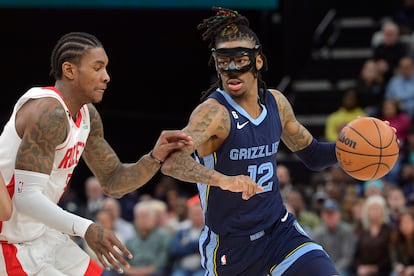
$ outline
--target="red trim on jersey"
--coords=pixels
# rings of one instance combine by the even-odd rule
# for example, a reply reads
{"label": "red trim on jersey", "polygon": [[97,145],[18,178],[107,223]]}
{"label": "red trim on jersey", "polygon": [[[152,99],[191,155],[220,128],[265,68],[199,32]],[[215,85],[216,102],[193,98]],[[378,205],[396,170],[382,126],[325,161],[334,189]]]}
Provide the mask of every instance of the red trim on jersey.
{"label": "red trim on jersey", "polygon": [[[15,180],[14,173],[10,181],[6,186],[6,187],[8,191],[8,195],[9,193],[10,198],[13,198],[14,192]],[[0,221],[0,234],[2,230],[3,223],[4,222]]]}
{"label": "red trim on jersey", "polygon": [[17,249],[15,245],[11,244],[7,244],[3,243],[2,245],[1,243],[4,259],[4,260],[6,267],[7,275],[12,275],[21,276],[28,275],[23,269],[17,257]]}
{"label": "red trim on jersey", "polygon": [[[66,105],[66,103],[61,93],[56,87],[52,86],[46,86],[48,87],[44,87],[41,89],[46,89],[51,90],[57,93],[63,101]],[[82,113],[79,111],[76,118],[77,118],[75,124],[79,129],[80,124],[82,120]],[[70,114],[73,119],[75,117],[71,114]]]}
{"label": "red trim on jersey", "polygon": [[85,276],[98,276],[102,275],[103,269],[95,262],[94,262],[91,258],[87,269],[84,275]]}

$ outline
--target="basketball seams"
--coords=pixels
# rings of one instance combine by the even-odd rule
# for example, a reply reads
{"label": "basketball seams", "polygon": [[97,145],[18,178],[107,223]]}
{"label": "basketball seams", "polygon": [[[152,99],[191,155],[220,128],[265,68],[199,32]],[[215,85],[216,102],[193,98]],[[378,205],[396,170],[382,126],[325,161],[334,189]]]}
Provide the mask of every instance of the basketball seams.
{"label": "basketball seams", "polygon": [[[353,177],[360,180],[378,179],[390,171],[395,163],[395,159],[399,157],[399,148],[396,142],[396,134],[390,126],[377,118],[371,117],[364,117],[356,119],[345,126],[342,130],[336,142],[336,154],[342,168]],[[361,147],[354,148],[361,142]]]}
{"label": "basketball seams", "polygon": [[[367,154],[355,152],[347,150],[339,146],[337,146],[337,149],[341,151],[346,153],[360,156],[371,157],[380,157],[380,155],[381,154]],[[399,154],[397,151],[396,153],[384,154],[381,155],[381,156],[386,157],[392,157]]]}

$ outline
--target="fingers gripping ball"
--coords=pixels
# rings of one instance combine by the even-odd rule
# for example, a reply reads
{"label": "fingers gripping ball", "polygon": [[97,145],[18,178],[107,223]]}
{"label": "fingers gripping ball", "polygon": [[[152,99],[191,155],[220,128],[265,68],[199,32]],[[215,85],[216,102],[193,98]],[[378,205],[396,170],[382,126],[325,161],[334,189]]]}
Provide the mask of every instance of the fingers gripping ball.
{"label": "fingers gripping ball", "polygon": [[397,138],[394,130],[387,124],[381,120],[373,117],[362,117],[354,120],[347,124],[341,131],[336,142],[336,155],[339,163],[344,170],[352,177],[359,180],[371,180],[380,178],[387,174],[394,166],[399,156],[399,147]]}

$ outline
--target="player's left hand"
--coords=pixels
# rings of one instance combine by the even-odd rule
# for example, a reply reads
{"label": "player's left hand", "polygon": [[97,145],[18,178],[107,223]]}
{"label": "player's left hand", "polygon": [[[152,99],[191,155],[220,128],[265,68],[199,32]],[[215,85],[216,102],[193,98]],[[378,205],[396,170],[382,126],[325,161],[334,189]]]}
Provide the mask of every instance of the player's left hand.
{"label": "player's left hand", "polygon": [[186,146],[190,146],[193,147],[193,142],[191,137],[182,131],[178,130],[165,130],[161,132],[161,133],[152,151],[152,155],[157,159],[164,162],[169,155],[169,154],[176,150],[180,149]]}
{"label": "player's left hand", "polygon": [[97,257],[102,264],[106,269],[110,269],[110,265],[120,273],[124,271],[121,265],[126,268],[130,267],[127,261],[123,257],[120,253],[121,252],[130,259],[132,258],[132,254],[128,250],[116,237],[112,231],[103,228],[97,224],[93,223],[88,228],[85,235],[85,239],[88,245],[95,253]]}

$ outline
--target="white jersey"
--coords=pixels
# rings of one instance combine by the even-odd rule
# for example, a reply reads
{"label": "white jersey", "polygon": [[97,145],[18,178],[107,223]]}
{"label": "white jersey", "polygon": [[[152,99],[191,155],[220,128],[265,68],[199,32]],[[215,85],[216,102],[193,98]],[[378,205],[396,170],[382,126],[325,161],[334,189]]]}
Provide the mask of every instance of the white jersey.
{"label": "white jersey", "polygon": [[[70,112],[63,99],[59,91],[53,87],[36,87],[30,89],[19,99],[14,107],[13,112],[0,137],[0,170],[2,173],[13,202],[13,195],[15,187],[14,179],[14,175],[16,156],[21,140],[16,131],[15,123],[16,113],[28,100],[49,97],[55,98],[60,102],[67,113],[68,125],[70,126],[68,135],[63,143],[56,147],[53,168],[46,189],[43,190],[43,194],[53,202],[57,204],[64,192],[71,177],[73,171],[79,161],[89,135],[90,129],[90,122],[89,111],[87,105],[83,106],[78,113],[76,123],[72,120]],[[16,243],[30,241],[39,237],[47,230],[47,225],[40,223],[28,216],[18,213],[14,209],[10,220],[4,222],[0,222],[0,241],[6,241],[10,243]]]}

